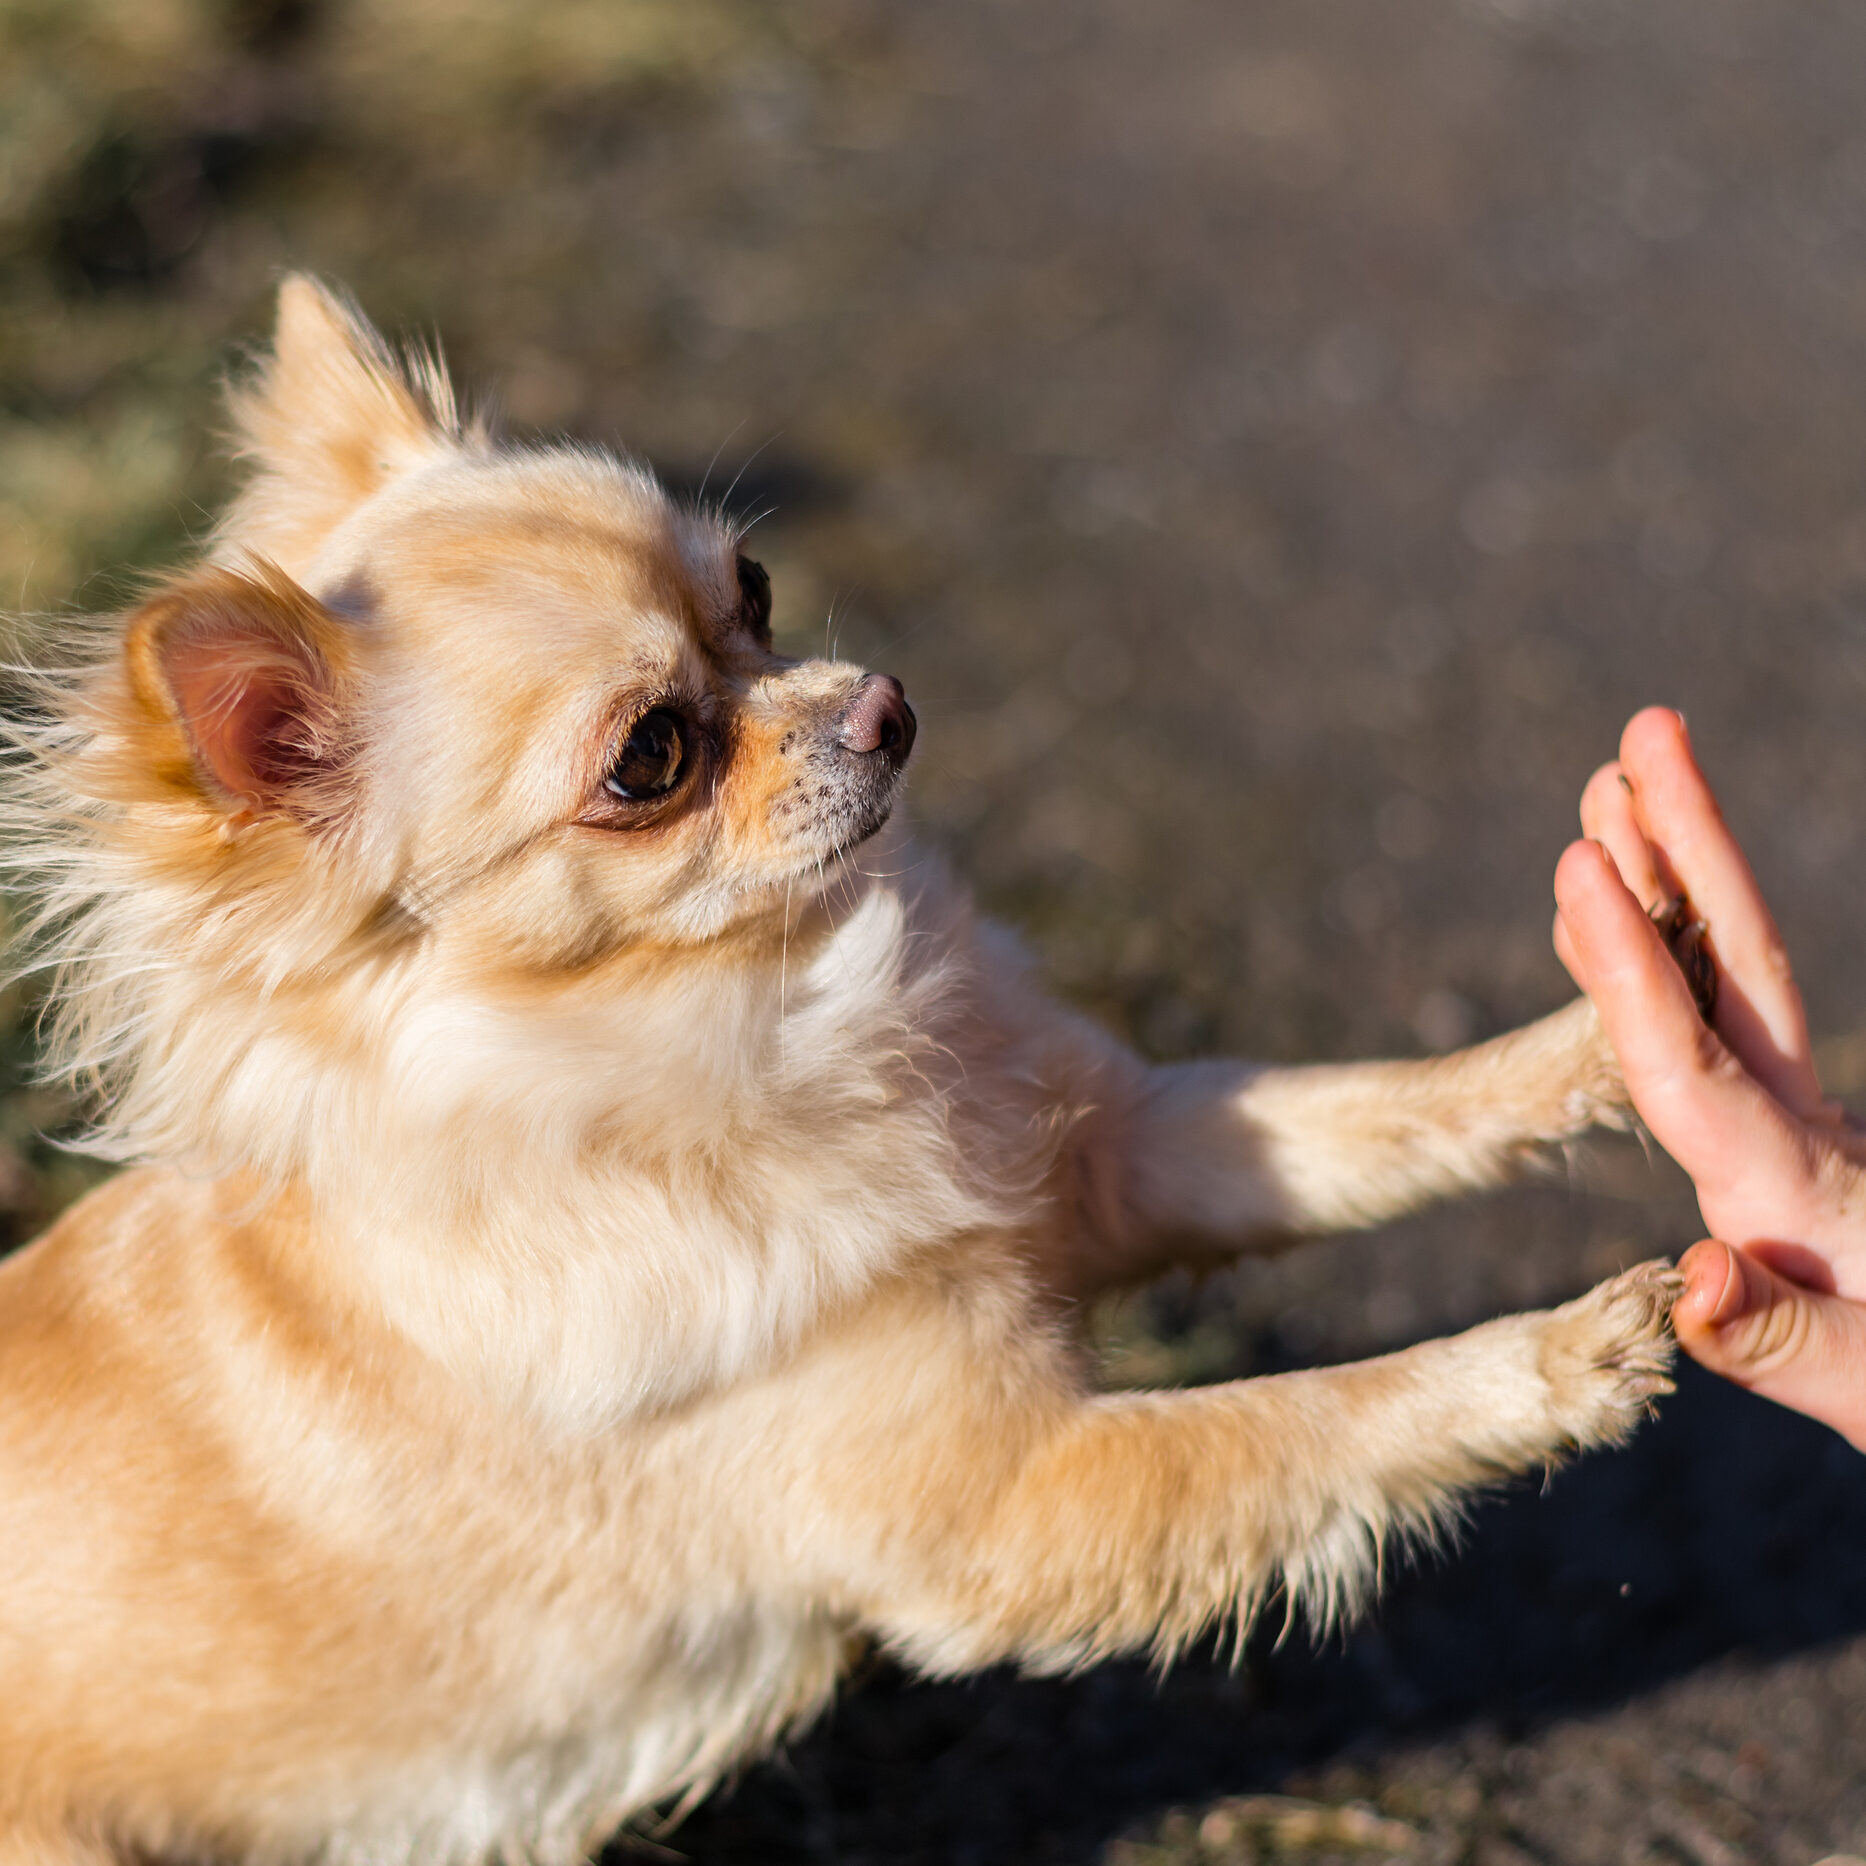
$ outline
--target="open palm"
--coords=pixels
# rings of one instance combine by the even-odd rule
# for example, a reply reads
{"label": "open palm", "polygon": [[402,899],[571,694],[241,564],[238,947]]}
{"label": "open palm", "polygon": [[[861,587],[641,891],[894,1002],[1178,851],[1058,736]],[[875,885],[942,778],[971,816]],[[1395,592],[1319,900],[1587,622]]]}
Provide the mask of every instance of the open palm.
{"label": "open palm", "polygon": [[[1618,759],[1595,772],[1582,798],[1583,840],[1565,851],[1556,874],[1558,953],[1597,1007],[1641,1119],[1694,1180],[1709,1237],[1683,1259],[1688,1284],[1673,1313],[1681,1346],[1714,1370],[1829,1423],[1866,1449],[1866,1138],[1819,1088],[1799,992],[1774,920],[1697,764],[1681,716],[1651,707],[1629,722]],[[1718,983],[1713,1028],[1701,1020],[1689,987],[1648,914],[1684,893],[1707,923]]]}

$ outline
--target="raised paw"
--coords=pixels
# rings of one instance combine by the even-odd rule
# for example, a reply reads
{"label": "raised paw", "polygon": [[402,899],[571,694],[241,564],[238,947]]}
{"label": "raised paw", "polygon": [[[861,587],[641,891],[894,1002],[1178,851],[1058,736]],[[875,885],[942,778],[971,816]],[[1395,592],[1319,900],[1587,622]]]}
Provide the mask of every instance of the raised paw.
{"label": "raised paw", "polygon": [[1631,1108],[1621,1068],[1591,1001],[1581,996],[1559,1011],[1496,1043],[1500,1057],[1507,1054],[1516,1092],[1542,1102],[1545,1111],[1528,1117],[1544,1141],[1567,1139],[1594,1125],[1623,1128],[1630,1124]]}
{"label": "raised paw", "polygon": [[1632,1268],[1548,1315],[1540,1350],[1540,1367],[1549,1386],[1554,1420],[1568,1441],[1581,1448],[1621,1442],[1650,1411],[1653,1399],[1674,1389],[1669,1374],[1675,1351],[1668,1320],[1672,1304],[1683,1288],[1683,1276],[1667,1262],[1653,1261]]}
{"label": "raised paw", "polygon": [[1619,1060],[1608,1040],[1591,1000],[1581,999],[1577,1020],[1581,1028],[1581,1064],[1582,1091],[1591,1123],[1623,1130],[1632,1124],[1632,1107]]}

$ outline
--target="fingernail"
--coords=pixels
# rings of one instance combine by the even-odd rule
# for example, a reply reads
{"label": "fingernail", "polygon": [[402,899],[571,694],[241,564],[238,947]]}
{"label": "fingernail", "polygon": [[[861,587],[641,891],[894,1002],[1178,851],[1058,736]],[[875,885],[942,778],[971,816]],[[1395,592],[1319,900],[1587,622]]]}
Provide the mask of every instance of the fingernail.
{"label": "fingernail", "polygon": [[1679,1307],[1689,1305],[1694,1320],[1707,1327],[1719,1331],[1746,1314],[1750,1306],[1748,1283],[1740,1256],[1717,1241],[1706,1239],[1694,1244],[1681,1258],[1679,1267],[1687,1280],[1686,1290],[1679,1300]]}

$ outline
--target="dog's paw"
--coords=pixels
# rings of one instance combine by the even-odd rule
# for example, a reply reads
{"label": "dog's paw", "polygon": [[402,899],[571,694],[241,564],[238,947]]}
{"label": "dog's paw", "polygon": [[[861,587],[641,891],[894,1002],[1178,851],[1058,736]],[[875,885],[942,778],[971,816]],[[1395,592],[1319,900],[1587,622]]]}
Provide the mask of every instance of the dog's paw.
{"label": "dog's paw", "polygon": [[1625,1129],[1632,1124],[1632,1111],[1621,1068],[1591,1001],[1583,996],[1517,1033],[1494,1042],[1500,1059],[1507,1062],[1506,1090],[1522,1110],[1526,1128],[1546,1144],[1570,1140],[1594,1125]]}
{"label": "dog's paw", "polygon": [[1682,893],[1648,911],[1686,981],[1701,1019],[1708,1025],[1713,1021],[1718,992],[1718,976],[1714,957],[1707,941],[1708,924]]}
{"label": "dog's paw", "polygon": [[1553,1421],[1566,1441],[1582,1449],[1627,1439],[1657,1397],[1674,1389],[1669,1374],[1675,1351],[1669,1321],[1671,1306],[1684,1287],[1682,1275],[1666,1262],[1656,1261],[1636,1266],[1547,1315],[1540,1345],[1540,1369],[1549,1389]]}
{"label": "dog's paw", "polygon": [[1573,1018],[1573,1049],[1571,1055],[1573,1082],[1571,1107],[1585,1123],[1624,1129],[1632,1124],[1633,1113],[1621,1066],[1590,1000],[1583,998],[1576,1001],[1567,1014]]}

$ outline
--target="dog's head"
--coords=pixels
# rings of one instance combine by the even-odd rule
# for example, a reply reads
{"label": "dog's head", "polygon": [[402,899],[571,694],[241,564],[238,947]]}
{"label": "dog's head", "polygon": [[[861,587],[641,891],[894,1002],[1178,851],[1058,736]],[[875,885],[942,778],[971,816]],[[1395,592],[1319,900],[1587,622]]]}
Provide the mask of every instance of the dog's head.
{"label": "dog's head", "polygon": [[248,477],[204,559],[107,629],[101,655],[49,683],[47,719],[10,725],[24,758],[13,786],[11,860],[40,882],[42,931],[62,974],[50,1032],[54,1062],[103,1090],[114,1114],[97,1144],[260,1157],[295,1120],[304,1083],[380,1104],[389,1073],[447,1087],[436,1056],[491,1005],[535,1034],[491,1042],[476,1089],[519,1076],[518,1052],[554,1080],[577,1041],[671,1055],[689,1041],[738,1055],[732,979],[757,995],[871,887],[846,859],[890,818],[916,729],[899,682],[838,662],[789,659],[772,647],[770,582],[720,517],[670,500],[645,469],[588,448],[505,446],[459,415],[437,362],[397,358],[359,317],[314,282],[285,283],[273,349],[232,400]]}
{"label": "dog's head", "polygon": [[285,284],[273,350],[233,402],[249,475],[203,561],[103,628],[99,652],[45,684],[43,713],[5,718],[16,752],[7,855],[39,880],[41,946],[60,969],[49,1034],[52,1063],[102,1092],[97,1148],[302,1187],[331,1218],[347,1277],[371,1253],[370,1313],[395,1316],[438,1356],[577,1419],[609,1416],[622,1377],[637,1399],[743,1364],[909,1243],[992,1224],[1028,1194],[1026,1162],[956,1172],[950,1035],[975,1013],[957,940],[966,910],[923,866],[848,859],[890,818],[916,729],[897,681],[773,650],[769,581],[720,519],[669,500],[646,471],[590,449],[505,447],[459,416],[437,364],[397,360],[362,320],[309,280]]}
{"label": "dog's head", "polygon": [[717,517],[673,503],[645,470],[585,448],[507,448],[459,419],[437,365],[399,364],[362,320],[309,279],[283,286],[273,355],[234,403],[252,478],[227,518],[207,566],[163,588],[127,623],[118,678],[97,690],[97,718],[117,753],[120,793],[146,806],[138,830],[151,857],[201,864],[215,895],[292,894],[295,873],[311,886],[327,933],[348,913],[358,937],[398,926],[450,931],[532,968],[592,963],[622,948],[707,941],[794,910],[891,814],[916,727],[899,682],[840,663],[789,659],[773,651],[770,582]]}

